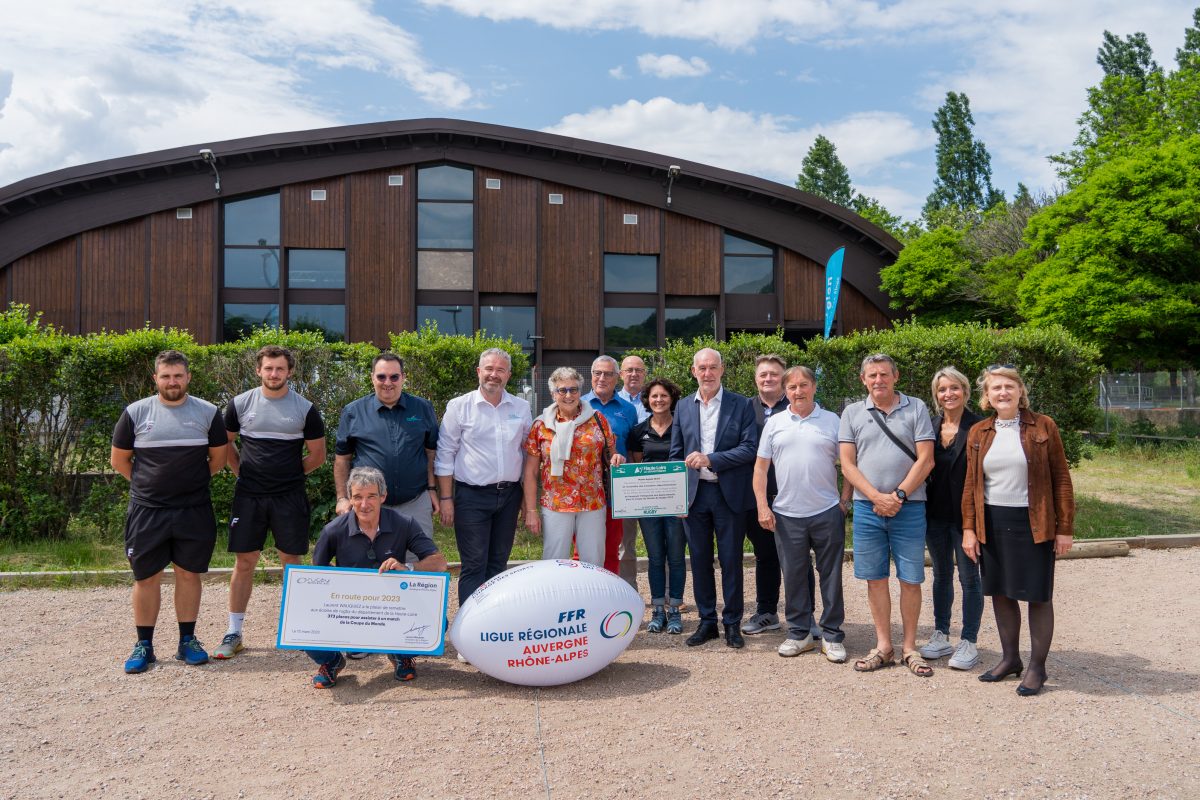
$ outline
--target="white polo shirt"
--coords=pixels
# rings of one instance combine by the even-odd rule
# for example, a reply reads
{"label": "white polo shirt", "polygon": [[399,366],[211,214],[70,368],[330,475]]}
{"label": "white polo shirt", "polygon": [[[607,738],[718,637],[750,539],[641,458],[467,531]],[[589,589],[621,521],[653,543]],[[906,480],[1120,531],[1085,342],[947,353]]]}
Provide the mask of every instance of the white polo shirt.
{"label": "white polo shirt", "polygon": [[804,418],[789,410],[770,415],[761,434],[757,456],[773,461],[779,491],[771,509],[790,518],[807,518],[826,511],[839,503],[836,464],[838,451],[839,416],[814,404],[814,411]]}

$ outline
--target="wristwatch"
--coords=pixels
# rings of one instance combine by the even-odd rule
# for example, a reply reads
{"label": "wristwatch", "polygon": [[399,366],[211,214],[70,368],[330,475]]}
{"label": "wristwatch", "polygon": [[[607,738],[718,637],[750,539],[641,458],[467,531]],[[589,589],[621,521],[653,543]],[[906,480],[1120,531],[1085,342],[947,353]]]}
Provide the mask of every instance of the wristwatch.
{"label": "wristwatch", "polygon": [[907,502],[908,497],[906,492],[902,489],[898,488],[895,492],[898,499],[903,503]]}

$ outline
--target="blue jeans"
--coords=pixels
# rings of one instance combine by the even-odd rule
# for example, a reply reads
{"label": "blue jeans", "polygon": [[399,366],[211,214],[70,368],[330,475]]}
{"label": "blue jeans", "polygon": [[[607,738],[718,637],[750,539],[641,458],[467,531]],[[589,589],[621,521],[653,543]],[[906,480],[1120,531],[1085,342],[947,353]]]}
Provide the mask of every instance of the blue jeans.
{"label": "blue jeans", "polygon": [[853,534],[854,576],[863,580],[875,580],[888,579],[890,572],[889,558],[895,562],[897,578],[904,583],[919,584],[924,581],[924,562],[926,523],[924,501],[905,502],[895,516],[886,517],[875,514],[870,501],[854,500]]}
{"label": "blue jeans", "polygon": [[675,607],[682,604],[686,578],[685,552],[686,540],[682,520],[676,517],[646,517],[638,520],[648,557],[648,576],[653,605],[666,605],[668,585],[670,590],[669,604]]}
{"label": "blue jeans", "polygon": [[984,605],[978,565],[968,557],[962,547],[962,532],[960,527],[952,522],[937,520],[927,520],[926,541],[932,564],[933,576],[932,594],[934,610],[935,627],[943,633],[949,635],[951,615],[954,597],[953,577],[955,561],[962,590],[962,638],[972,643],[976,642]]}

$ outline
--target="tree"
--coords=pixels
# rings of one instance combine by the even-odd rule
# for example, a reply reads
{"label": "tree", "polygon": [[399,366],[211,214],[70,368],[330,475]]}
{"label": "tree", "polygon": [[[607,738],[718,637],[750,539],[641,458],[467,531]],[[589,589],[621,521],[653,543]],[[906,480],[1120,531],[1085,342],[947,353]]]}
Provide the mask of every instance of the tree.
{"label": "tree", "polygon": [[823,135],[818,134],[802,162],[802,169],[796,180],[796,188],[824,198],[844,207],[850,206],[853,195],[849,173],[837,154],[835,145]]}
{"label": "tree", "polygon": [[931,221],[938,211],[949,209],[964,211],[981,211],[994,205],[1004,198],[1002,194],[993,188],[990,182],[991,173],[990,156],[984,144],[975,139],[972,131],[974,120],[970,110],[969,99],[964,93],[947,92],[945,103],[936,111],[932,125],[938,136],[936,151],[937,174],[933,190],[928,197],[923,211],[930,229],[937,227]]}
{"label": "tree", "polygon": [[1030,269],[1018,288],[1019,310],[1033,323],[1058,323],[1082,338],[1099,345],[1108,365],[1150,368],[1195,364],[1200,356],[1200,178],[1200,134],[1174,138],[1161,145],[1140,148],[1097,166],[1071,191],[1031,218],[1026,237],[1031,246],[1047,256]]}
{"label": "tree", "polygon": [[881,202],[874,198],[863,194],[856,193],[850,203],[850,208],[865,219],[886,231],[902,243],[906,243],[916,238],[923,233],[919,225],[913,222],[906,221],[898,215],[892,214]]}

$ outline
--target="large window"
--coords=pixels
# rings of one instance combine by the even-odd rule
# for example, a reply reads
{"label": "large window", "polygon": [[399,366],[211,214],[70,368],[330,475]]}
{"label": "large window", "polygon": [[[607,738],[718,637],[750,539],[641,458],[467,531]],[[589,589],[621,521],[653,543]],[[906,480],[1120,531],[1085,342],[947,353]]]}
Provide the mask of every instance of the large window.
{"label": "large window", "polygon": [[657,310],[653,308],[605,308],[604,313],[605,351],[611,354],[619,353],[630,347],[652,347],[657,345]]}
{"label": "large window", "polygon": [[279,194],[274,194],[226,202],[223,209],[224,244],[220,298],[223,309],[222,335],[225,341],[235,340],[263,325],[282,325],[291,329],[320,331],[328,341],[343,341],[346,335],[345,293],[346,275],[345,250],[281,248]]}
{"label": "large window", "polygon": [[535,308],[531,306],[506,306],[484,305],[480,309],[480,328],[493,336],[510,339],[522,347],[532,364],[535,357],[535,342],[533,338],[535,331]]}
{"label": "large window", "polygon": [[417,176],[417,289],[427,291],[469,291],[473,289],[473,246],[474,222],[473,195],[474,175],[472,170],[448,165],[419,168]]}
{"label": "large window", "polygon": [[443,334],[460,334],[471,335],[474,330],[472,306],[468,305],[444,304],[446,305],[417,305],[417,327],[420,328],[431,322],[436,324],[438,331]]}
{"label": "large window", "polygon": [[724,291],[729,294],[774,294],[774,250],[770,247],[725,232],[724,239]]}
{"label": "large window", "polygon": [[665,312],[665,339],[676,339],[688,341],[700,336],[713,336],[715,332],[715,310],[711,309],[679,308],[667,308]]}
{"label": "large window", "polygon": [[658,257],[653,255],[604,254],[604,292],[629,292],[652,293],[658,291]]}

